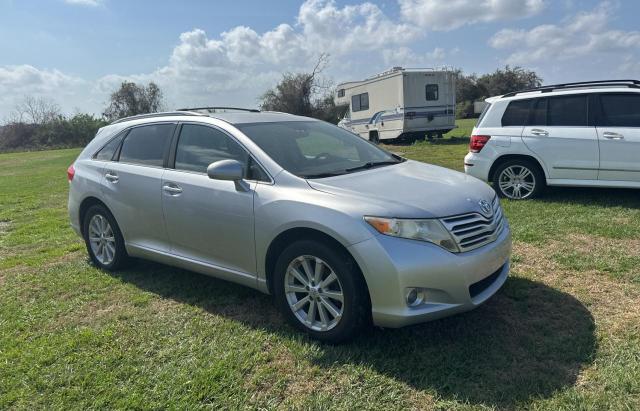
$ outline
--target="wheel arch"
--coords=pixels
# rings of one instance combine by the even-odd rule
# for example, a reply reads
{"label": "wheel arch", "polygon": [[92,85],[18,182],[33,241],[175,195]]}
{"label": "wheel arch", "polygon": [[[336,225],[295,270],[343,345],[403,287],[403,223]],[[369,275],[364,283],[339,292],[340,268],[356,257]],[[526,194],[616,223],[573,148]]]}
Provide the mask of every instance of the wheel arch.
{"label": "wheel arch", "polygon": [[314,240],[329,245],[333,248],[341,252],[350,260],[357,272],[366,288],[366,293],[370,303],[369,289],[361,268],[346,246],[334,237],[318,229],[306,227],[297,227],[287,229],[276,236],[271,242],[268,247],[265,259],[265,269],[266,283],[269,293],[273,294],[273,283],[275,266],[278,258],[287,246],[296,241],[305,240]]}
{"label": "wheel arch", "polygon": [[529,161],[533,163],[537,166],[547,180],[548,176],[545,168],[542,164],[536,157],[530,155],[522,154],[504,154],[497,158],[493,163],[489,171],[488,176],[488,181],[492,182],[494,178],[494,175],[499,166],[508,161],[513,160],[525,160]]}
{"label": "wheel arch", "polygon": [[79,219],[81,232],[84,237],[84,220],[86,213],[90,207],[96,205],[100,205],[104,207],[113,215],[113,214],[107,205],[103,201],[96,197],[92,196],[87,196],[89,197],[84,198],[81,203],[79,209]]}

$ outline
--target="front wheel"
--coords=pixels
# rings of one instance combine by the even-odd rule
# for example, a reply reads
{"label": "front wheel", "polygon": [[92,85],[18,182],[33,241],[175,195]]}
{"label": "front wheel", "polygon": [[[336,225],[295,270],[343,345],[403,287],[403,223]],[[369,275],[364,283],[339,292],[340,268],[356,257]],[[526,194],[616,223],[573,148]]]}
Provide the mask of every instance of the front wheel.
{"label": "front wheel", "polygon": [[522,200],[536,197],[543,191],[545,184],[544,176],[540,169],[532,162],[525,160],[512,160],[504,163],[499,166],[494,175],[494,188],[500,196],[515,200]]}
{"label": "front wheel", "polygon": [[286,248],[277,261],[275,269],[274,294],[277,303],[283,314],[292,325],[319,340],[331,343],[337,343],[350,339],[360,331],[370,317],[370,306],[364,282],[354,262],[346,253],[335,250],[321,243],[313,241],[299,241]]}

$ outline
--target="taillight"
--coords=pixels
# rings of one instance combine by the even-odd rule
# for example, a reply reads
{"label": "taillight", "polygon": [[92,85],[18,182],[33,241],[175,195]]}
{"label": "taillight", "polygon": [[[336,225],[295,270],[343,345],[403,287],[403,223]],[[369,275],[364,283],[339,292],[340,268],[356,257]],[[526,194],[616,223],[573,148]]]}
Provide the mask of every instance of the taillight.
{"label": "taillight", "polygon": [[489,140],[491,136],[481,135],[472,135],[470,140],[470,144],[469,148],[472,153],[479,153]]}
{"label": "taillight", "polygon": [[73,164],[69,166],[67,170],[67,177],[69,182],[71,182],[73,179],[75,174],[75,170]]}

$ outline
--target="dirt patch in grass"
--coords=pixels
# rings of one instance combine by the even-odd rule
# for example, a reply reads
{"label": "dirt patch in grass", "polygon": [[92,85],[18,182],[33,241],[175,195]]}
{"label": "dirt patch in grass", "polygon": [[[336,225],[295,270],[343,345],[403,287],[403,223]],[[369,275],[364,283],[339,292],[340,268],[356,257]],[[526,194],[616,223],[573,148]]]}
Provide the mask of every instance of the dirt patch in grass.
{"label": "dirt patch in grass", "polygon": [[568,292],[581,300],[594,315],[597,324],[609,334],[622,333],[635,329],[640,333],[640,290],[632,283],[613,279],[608,275],[596,269],[574,270],[558,262],[553,256],[568,250],[572,250],[580,255],[592,257],[596,254],[606,254],[612,250],[625,250],[627,255],[640,255],[640,241],[633,239],[606,239],[584,235],[572,235],[562,242],[551,242],[542,247],[520,242],[514,243],[515,262],[512,271],[525,276],[531,276],[537,280]]}

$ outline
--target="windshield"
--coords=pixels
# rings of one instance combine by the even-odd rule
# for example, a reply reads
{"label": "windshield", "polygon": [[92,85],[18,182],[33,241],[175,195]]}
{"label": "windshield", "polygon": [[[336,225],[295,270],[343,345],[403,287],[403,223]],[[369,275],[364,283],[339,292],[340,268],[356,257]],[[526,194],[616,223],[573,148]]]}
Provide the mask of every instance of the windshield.
{"label": "windshield", "polygon": [[320,178],[349,173],[371,168],[395,164],[405,160],[400,157],[383,150],[353,134],[339,127],[320,121],[292,121],[290,122],[272,122],[241,124],[235,125],[282,167],[293,174],[305,178]]}

